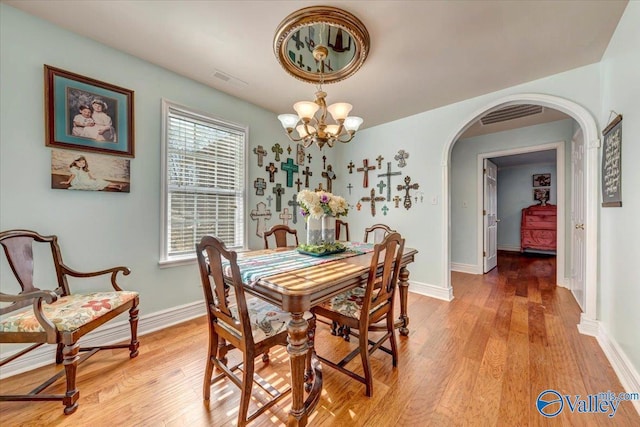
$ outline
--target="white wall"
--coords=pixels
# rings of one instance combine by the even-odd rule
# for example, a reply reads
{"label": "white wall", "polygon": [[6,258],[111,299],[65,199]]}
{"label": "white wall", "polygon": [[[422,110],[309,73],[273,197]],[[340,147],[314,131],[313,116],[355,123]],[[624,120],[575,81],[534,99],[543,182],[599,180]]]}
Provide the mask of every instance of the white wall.
{"label": "white wall", "polygon": [[555,163],[546,163],[544,164],[530,164],[498,168],[498,185],[497,194],[499,219],[497,237],[498,249],[520,250],[520,243],[521,213],[523,208],[539,204],[533,198],[532,174],[550,173],[551,177],[550,196],[548,203],[557,205],[557,176]]}
{"label": "white wall", "polygon": [[622,208],[600,208],[600,264],[599,313],[604,328],[636,368],[637,388],[640,384],[640,301],[640,270],[637,265],[640,258],[640,226],[637,218],[640,211],[640,169],[637,164],[640,157],[640,2],[630,1],[601,63],[602,73],[602,107],[598,114],[603,129],[608,123],[611,109],[623,115],[622,132]]}
{"label": "white wall", "polygon": [[[451,251],[451,262],[472,265],[480,266],[482,261],[477,249],[478,224],[476,207],[478,206],[478,155],[484,153],[490,153],[512,148],[520,148],[559,142],[564,141],[569,151],[573,127],[573,119],[567,119],[549,123],[469,138],[457,141],[453,148],[451,155],[451,230],[452,234]],[[463,201],[467,202],[468,208],[463,208]]]}

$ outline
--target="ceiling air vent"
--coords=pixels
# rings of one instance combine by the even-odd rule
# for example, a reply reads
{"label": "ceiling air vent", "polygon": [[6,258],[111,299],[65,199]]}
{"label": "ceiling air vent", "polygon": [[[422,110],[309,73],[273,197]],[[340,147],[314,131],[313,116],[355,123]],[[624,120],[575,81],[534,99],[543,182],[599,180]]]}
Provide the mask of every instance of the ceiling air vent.
{"label": "ceiling air vent", "polygon": [[543,113],[543,107],[538,105],[522,104],[524,105],[515,105],[503,108],[490,113],[481,118],[480,120],[483,125],[493,124],[524,117]]}

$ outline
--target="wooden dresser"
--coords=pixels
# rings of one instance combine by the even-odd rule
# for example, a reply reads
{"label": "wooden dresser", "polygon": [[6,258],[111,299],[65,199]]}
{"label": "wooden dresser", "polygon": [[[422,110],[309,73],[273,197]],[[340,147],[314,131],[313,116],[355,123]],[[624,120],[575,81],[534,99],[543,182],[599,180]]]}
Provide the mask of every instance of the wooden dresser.
{"label": "wooden dresser", "polygon": [[557,229],[557,205],[546,204],[545,206],[539,205],[533,205],[526,208],[522,209],[521,226],[521,251],[528,249],[551,251],[556,251],[557,239],[556,231]]}

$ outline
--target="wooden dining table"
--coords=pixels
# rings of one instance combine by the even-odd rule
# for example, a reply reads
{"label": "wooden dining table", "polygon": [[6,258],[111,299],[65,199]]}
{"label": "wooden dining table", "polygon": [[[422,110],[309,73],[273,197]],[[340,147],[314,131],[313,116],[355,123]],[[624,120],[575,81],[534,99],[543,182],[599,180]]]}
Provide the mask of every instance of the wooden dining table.
{"label": "wooden dining table", "polygon": [[[358,253],[353,256],[332,258],[328,257],[320,264],[298,267],[266,276],[245,281],[244,287],[246,292],[269,302],[291,313],[291,319],[287,326],[288,334],[288,342],[287,351],[290,357],[292,400],[287,426],[303,426],[307,424],[309,416],[319,401],[322,388],[322,372],[320,364],[314,357],[312,361],[312,372],[306,372],[305,364],[308,347],[307,322],[304,318],[304,313],[313,307],[345,291],[367,283],[367,277],[372,258],[372,252]],[[405,247],[402,259],[398,282],[400,297],[400,315],[395,324],[401,335],[407,336],[409,320],[407,305],[409,272],[407,266],[414,261],[417,250]],[[283,256],[296,249],[290,247],[286,248],[268,249],[238,253],[238,262],[242,273],[242,262],[254,259],[263,259],[271,255]],[[307,384],[308,395],[305,400],[305,384]]]}

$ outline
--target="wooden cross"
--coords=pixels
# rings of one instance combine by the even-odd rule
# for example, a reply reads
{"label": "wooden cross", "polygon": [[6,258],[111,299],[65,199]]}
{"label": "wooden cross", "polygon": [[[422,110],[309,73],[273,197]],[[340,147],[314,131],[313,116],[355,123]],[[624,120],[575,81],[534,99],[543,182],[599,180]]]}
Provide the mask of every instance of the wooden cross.
{"label": "wooden cross", "polygon": [[292,149],[290,145],[287,147],[287,151],[290,156]]}
{"label": "wooden cross", "polygon": [[322,177],[326,178],[327,182],[327,190],[328,192],[332,192],[332,180],[336,179],[336,174],[333,172],[331,164],[327,166],[327,170],[326,172],[322,172]]}
{"label": "wooden cross", "polygon": [[350,162],[347,166],[347,167],[349,170],[349,174],[352,174],[353,169],[355,166],[351,160]]}
{"label": "wooden cross", "polygon": [[401,172],[391,172],[391,162],[387,162],[387,173],[383,174],[379,174],[376,176],[381,177],[387,177],[387,201],[391,201],[391,176],[401,175]]}
{"label": "wooden cross", "polygon": [[376,160],[378,164],[378,169],[381,169],[381,165],[383,159],[384,161],[384,156],[383,158],[380,154],[376,159]]}
{"label": "wooden cross", "polygon": [[261,196],[265,195],[264,194],[264,190],[266,189],[267,185],[264,179],[262,178],[257,178],[254,182],[254,187],[256,190],[256,195]]}
{"label": "wooden cross", "polygon": [[368,159],[363,159],[363,166],[364,167],[355,169],[359,172],[364,172],[363,179],[363,186],[364,188],[368,188],[369,184],[368,183],[368,172],[371,170],[375,170],[375,166],[369,166],[368,161]]}
{"label": "wooden cross", "polygon": [[380,196],[375,197],[375,189],[372,188],[370,193],[370,197],[363,197],[359,200],[372,203],[371,204],[371,210],[372,216],[376,216],[375,204],[376,202],[385,200],[385,198]]}
{"label": "wooden cross", "polygon": [[285,189],[279,182],[272,190],[273,193],[276,194],[276,212],[280,212],[282,208],[281,205],[281,195],[285,193]]}
{"label": "wooden cross", "polygon": [[382,209],[380,210],[382,210],[384,215],[386,216],[388,212],[389,208],[388,209],[387,205],[384,205]]}
{"label": "wooden cross", "polygon": [[282,212],[279,216],[280,219],[282,219],[284,225],[288,225],[290,219],[291,221],[292,217],[292,214],[290,213],[288,208],[284,208]]}
{"label": "wooden cross", "polygon": [[297,187],[297,191],[299,192],[300,191],[300,187],[302,184],[302,180],[301,182],[299,177],[298,175],[296,182],[295,180],[295,183]]}
{"label": "wooden cross", "polygon": [[326,159],[327,159],[325,155],[322,156],[323,164],[323,169],[326,169]]}
{"label": "wooden cross", "polygon": [[266,199],[267,199],[269,206],[270,208],[271,206],[271,204],[273,200],[273,197],[270,195],[268,195]]}
{"label": "wooden cross", "polygon": [[269,166],[265,167],[265,170],[270,173],[269,182],[274,182],[274,174],[277,173],[278,169],[275,167],[274,163],[270,163]]}
{"label": "wooden cross", "polygon": [[387,187],[387,186],[382,179],[377,186],[379,188],[380,194],[382,194],[385,187]]}
{"label": "wooden cross", "polygon": [[396,190],[400,191],[405,190],[406,192],[404,199],[403,205],[407,210],[411,208],[412,204],[411,199],[411,197],[409,193],[410,189],[412,189],[416,190],[419,188],[419,184],[415,183],[414,184],[410,184],[411,179],[408,175],[404,179],[405,185],[398,185]]}
{"label": "wooden cross", "polygon": [[314,190],[317,192],[321,191],[325,191],[323,187],[322,183],[319,183],[317,188]]}
{"label": "wooden cross", "polygon": [[309,177],[313,175],[314,174],[310,171],[308,165],[303,172],[302,170],[302,174],[305,175],[305,188],[309,188]]}
{"label": "wooden cross", "polygon": [[283,154],[283,150],[278,142],[272,147],[271,151],[275,153],[275,161],[280,161],[280,154]]}
{"label": "wooden cross", "polygon": [[263,165],[263,158],[268,154],[266,150],[264,149],[262,145],[259,145],[259,146],[253,149],[253,151],[258,157],[258,167],[262,167]]}
{"label": "wooden cross", "polygon": [[309,163],[311,163],[312,157],[310,153],[306,156],[307,158]]}
{"label": "wooden cross", "polygon": [[358,203],[356,205],[357,210],[360,211],[362,207],[362,205],[359,200]]}
{"label": "wooden cross", "polygon": [[257,220],[256,236],[263,237],[265,229],[266,224],[266,220],[271,219],[271,211],[267,209],[266,210],[266,206],[263,202],[259,202],[256,209],[255,209],[250,212],[250,216],[253,220]]}
{"label": "wooden cross", "polygon": [[399,207],[399,203],[402,199],[401,200],[400,196],[396,195],[393,199],[395,206],[395,208],[398,208]]}
{"label": "wooden cross", "polygon": [[409,156],[409,153],[404,150],[399,150],[397,155],[393,156],[395,160],[399,161],[398,166],[398,167],[402,168],[406,166],[406,160]]}
{"label": "wooden cross", "polygon": [[287,162],[281,162],[281,170],[286,172],[287,176],[286,181],[286,186],[289,187],[293,187],[293,172],[297,173],[299,169],[299,167],[293,163],[293,159],[288,157]]}
{"label": "wooden cross", "polygon": [[297,201],[297,194],[293,194],[291,200],[287,202],[288,206],[291,206],[293,211],[293,223],[296,224],[297,222],[297,214],[298,208],[300,205]]}
{"label": "wooden cross", "polygon": [[349,189],[349,193],[351,196],[351,191],[353,187],[351,183],[350,182],[347,186],[348,191]]}
{"label": "wooden cross", "polygon": [[303,145],[301,144],[297,144],[296,160],[296,164],[300,165],[304,165],[305,155],[305,150]]}

